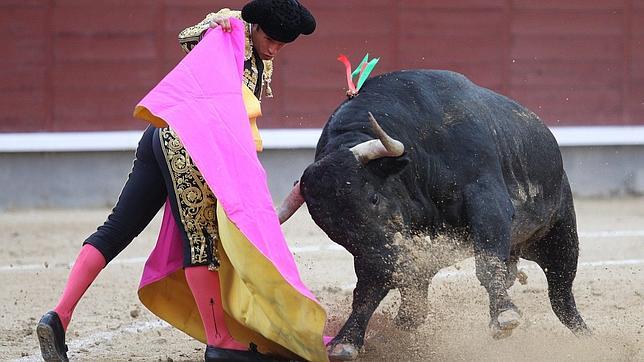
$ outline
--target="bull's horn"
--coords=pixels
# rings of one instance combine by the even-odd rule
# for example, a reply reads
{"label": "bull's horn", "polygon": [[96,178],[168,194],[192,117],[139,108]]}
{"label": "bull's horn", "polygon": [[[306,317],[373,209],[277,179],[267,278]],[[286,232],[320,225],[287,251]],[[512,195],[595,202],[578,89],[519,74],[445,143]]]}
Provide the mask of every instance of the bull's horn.
{"label": "bull's horn", "polygon": [[389,136],[380,126],[371,112],[368,112],[369,119],[371,124],[372,128],[388,152],[389,152],[388,157],[396,157],[401,156],[404,152],[404,145],[399,141]]}
{"label": "bull's horn", "polygon": [[404,152],[404,145],[399,141],[389,136],[380,126],[374,117],[371,112],[368,112],[369,118],[372,128],[378,139],[364,142],[351,148],[351,150],[357,159],[364,164],[372,160],[383,157],[396,157],[401,156]]}
{"label": "bull's horn", "polygon": [[301,194],[299,180],[283,201],[279,207],[277,211],[280,224],[282,224],[290,218],[301,206],[304,202],[304,198]]}

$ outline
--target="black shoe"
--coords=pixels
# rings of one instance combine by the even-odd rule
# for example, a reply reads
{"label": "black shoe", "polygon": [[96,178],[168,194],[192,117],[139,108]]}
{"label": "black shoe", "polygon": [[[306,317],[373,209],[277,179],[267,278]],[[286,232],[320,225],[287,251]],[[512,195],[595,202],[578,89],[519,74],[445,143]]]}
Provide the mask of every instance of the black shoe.
{"label": "black shoe", "polygon": [[205,362],[217,362],[221,361],[240,362],[267,361],[280,361],[257,351],[257,346],[251,343],[250,350],[244,351],[220,348],[212,346],[207,346],[205,353]]}
{"label": "black shoe", "polygon": [[37,334],[43,359],[47,362],[67,362],[68,360],[66,353],[68,349],[65,343],[65,332],[59,317],[57,313],[53,311],[48,311],[39,321],[36,328],[36,334]]}

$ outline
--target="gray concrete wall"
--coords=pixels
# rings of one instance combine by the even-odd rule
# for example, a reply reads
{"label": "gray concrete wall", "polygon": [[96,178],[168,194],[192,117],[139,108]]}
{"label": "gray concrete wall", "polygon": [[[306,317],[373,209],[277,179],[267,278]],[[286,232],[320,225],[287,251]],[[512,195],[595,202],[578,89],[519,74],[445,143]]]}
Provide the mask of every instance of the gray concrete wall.
{"label": "gray concrete wall", "polygon": [[[0,153],[0,183],[3,187],[0,193],[0,210],[34,208],[79,208],[110,207],[114,205],[131,169],[134,156],[134,151],[121,152],[50,152]],[[276,201],[280,201],[290,190],[294,181],[298,179],[305,167],[314,159],[314,149],[302,149],[300,150],[267,150],[260,154],[261,161],[267,171],[269,187]]]}
{"label": "gray concrete wall", "polygon": [[609,197],[635,195],[644,195],[644,145],[638,146],[599,146],[561,147],[564,164],[574,195],[578,197]]}
{"label": "gray concrete wall", "polygon": [[[0,183],[3,187],[0,193],[0,209],[49,208],[78,208],[111,207],[115,202],[131,168],[133,156],[133,151],[118,152],[67,152],[45,153],[0,153]],[[563,147],[562,153],[573,191],[577,197],[606,197],[644,194],[644,146],[600,146],[596,147]],[[269,187],[277,203],[285,196],[306,166],[313,160],[314,149],[275,150],[270,148],[259,155],[267,172]]]}
{"label": "gray concrete wall", "polygon": [[3,187],[0,197],[0,209],[41,208],[65,208],[108,207],[114,204],[131,168],[134,155],[133,151],[125,152],[73,152],[39,153],[8,153],[0,154],[0,183]]}

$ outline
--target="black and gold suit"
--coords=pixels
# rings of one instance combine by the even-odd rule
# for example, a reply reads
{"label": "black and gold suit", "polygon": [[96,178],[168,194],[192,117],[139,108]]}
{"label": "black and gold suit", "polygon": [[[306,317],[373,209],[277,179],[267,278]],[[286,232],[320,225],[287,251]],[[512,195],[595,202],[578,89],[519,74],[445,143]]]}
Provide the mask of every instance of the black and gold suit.
{"label": "black and gold suit", "polygon": [[[103,255],[108,263],[119,253],[146,227],[165,201],[169,201],[175,221],[181,230],[184,241],[184,266],[208,265],[212,269],[217,269],[219,265],[217,253],[218,237],[216,214],[216,198],[174,131],[169,128],[156,128],[149,126],[145,131],[138,145],[132,170],[115,206],[105,223],[84,242],[94,245]],[[270,85],[272,73],[272,61],[262,61],[252,45],[251,35],[252,29],[251,24],[244,23],[246,40],[243,84],[260,100],[263,93],[268,97],[272,96]],[[222,8],[218,13],[209,13],[203,21],[180,32],[179,43],[182,49],[187,53],[194,48],[204,35],[214,17],[220,15],[238,18],[243,22],[240,12]]]}

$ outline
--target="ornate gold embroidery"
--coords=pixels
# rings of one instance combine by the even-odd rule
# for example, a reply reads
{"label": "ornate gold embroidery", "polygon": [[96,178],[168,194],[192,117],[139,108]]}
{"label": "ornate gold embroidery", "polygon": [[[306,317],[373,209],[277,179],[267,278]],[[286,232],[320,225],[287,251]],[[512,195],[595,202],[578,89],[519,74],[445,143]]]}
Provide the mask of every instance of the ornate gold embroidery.
{"label": "ornate gold embroidery", "polygon": [[255,57],[251,57],[250,62],[250,69],[244,69],[244,82],[247,87],[254,93],[257,85],[258,79],[258,75],[257,60]]}
{"label": "ornate gold embroidery", "polygon": [[219,266],[217,247],[219,239],[216,216],[216,198],[206,183],[202,175],[193,162],[174,131],[168,128],[162,128],[159,132],[162,147],[166,160],[176,196],[180,217],[189,241],[192,264],[201,265],[208,264],[210,270],[216,270]]}
{"label": "ornate gold embroidery", "polygon": [[180,32],[178,36],[179,43],[184,52],[187,53],[194,48],[201,38],[203,33],[209,28],[209,24],[218,13],[209,13],[206,18],[197,24],[187,28]]}
{"label": "ornate gold embroidery", "polygon": [[252,25],[247,23],[241,19],[244,23],[245,27],[245,61],[248,61],[253,55],[253,46],[251,34],[252,30]]}
{"label": "ornate gold embroidery", "polygon": [[273,63],[272,59],[267,61],[263,61],[264,65],[263,76],[262,74],[263,79],[263,83],[262,84],[263,88],[263,92],[261,93],[265,93],[266,97],[271,98],[273,97],[273,92],[271,88],[272,75],[273,71]]}

